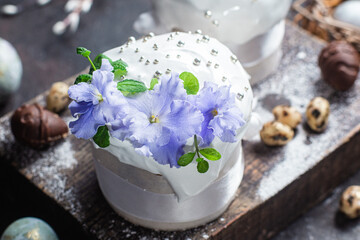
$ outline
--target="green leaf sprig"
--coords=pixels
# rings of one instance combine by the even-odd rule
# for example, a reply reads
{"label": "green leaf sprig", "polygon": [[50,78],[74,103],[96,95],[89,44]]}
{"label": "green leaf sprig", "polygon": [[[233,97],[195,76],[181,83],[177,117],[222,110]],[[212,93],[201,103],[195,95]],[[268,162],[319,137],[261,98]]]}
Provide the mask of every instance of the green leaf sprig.
{"label": "green leaf sprig", "polygon": [[194,137],[195,152],[190,152],[185,154],[180,157],[178,161],[178,165],[182,166],[186,166],[190,164],[193,160],[196,154],[197,156],[196,160],[197,164],[197,169],[199,173],[204,173],[208,171],[209,167],[209,163],[205,159],[212,161],[216,161],[220,159],[221,159],[221,155],[218,151],[213,148],[209,148],[199,149],[198,143],[196,134]]}
{"label": "green leaf sprig", "polygon": [[188,95],[195,95],[198,93],[199,89],[199,84],[198,80],[192,73],[188,72],[184,72],[179,75],[179,78],[183,80],[184,84],[184,87]]}

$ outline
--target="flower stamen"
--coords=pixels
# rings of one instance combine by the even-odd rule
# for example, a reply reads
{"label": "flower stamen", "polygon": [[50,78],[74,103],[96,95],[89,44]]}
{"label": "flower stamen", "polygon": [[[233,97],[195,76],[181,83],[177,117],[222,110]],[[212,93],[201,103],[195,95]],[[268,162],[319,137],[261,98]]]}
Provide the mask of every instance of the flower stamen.
{"label": "flower stamen", "polygon": [[212,110],[211,112],[214,117],[218,115],[218,113],[217,109]]}
{"label": "flower stamen", "polygon": [[150,123],[159,123],[159,118],[156,116],[152,115],[149,119]]}

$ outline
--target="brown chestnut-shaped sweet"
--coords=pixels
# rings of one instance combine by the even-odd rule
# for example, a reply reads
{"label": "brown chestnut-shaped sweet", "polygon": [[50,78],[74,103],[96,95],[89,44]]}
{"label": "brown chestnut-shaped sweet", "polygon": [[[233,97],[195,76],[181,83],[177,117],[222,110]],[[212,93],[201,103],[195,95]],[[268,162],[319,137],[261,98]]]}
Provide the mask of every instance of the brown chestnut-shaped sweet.
{"label": "brown chestnut-shaped sweet", "polygon": [[355,186],[355,185],[347,188],[343,193],[340,200],[340,209],[347,217],[351,218],[355,218],[360,217],[360,186]]}
{"label": "brown chestnut-shaped sweet", "polygon": [[328,101],[324,98],[320,97],[315,97],[317,98],[312,99],[307,107],[306,113],[307,123],[309,127],[313,130],[317,132],[321,132],[325,130],[327,126],[328,122],[328,118],[330,113],[330,105]]}
{"label": "brown chestnut-shaped sweet", "polygon": [[14,135],[17,140],[26,144],[34,148],[39,149],[46,147],[50,143],[60,139],[65,138],[68,134],[68,128],[66,123],[56,114],[49,111],[45,109],[41,106],[36,103],[35,104],[27,105],[27,104],[20,107],[14,112],[11,118],[11,129]]}
{"label": "brown chestnut-shaped sweet", "polygon": [[274,121],[272,122],[268,122],[264,124],[262,130],[260,131],[260,135],[261,139],[266,145],[271,146],[281,146],[286,144],[293,139],[294,135],[294,132],[291,127],[280,122]]}
{"label": "brown chestnut-shaped sweet", "polygon": [[354,83],[357,78],[359,70],[360,60],[359,54],[354,47],[350,44],[344,41],[333,41],[326,47],[322,50],[319,56],[318,63],[321,70],[324,81],[328,83],[332,87],[336,90],[345,91],[349,89]]}
{"label": "brown chestnut-shaped sweet", "polygon": [[282,105],[277,105],[272,111],[276,120],[291,127],[292,128],[296,128],[299,123],[300,125],[300,123],[302,119],[301,115],[297,110],[296,108],[288,106]]}
{"label": "brown chestnut-shaped sweet", "polygon": [[70,98],[69,100],[68,91],[69,87],[66,83],[62,82],[55,82],[50,89],[49,93],[46,100],[47,104],[47,109],[53,112],[57,113],[63,110],[69,103]]}

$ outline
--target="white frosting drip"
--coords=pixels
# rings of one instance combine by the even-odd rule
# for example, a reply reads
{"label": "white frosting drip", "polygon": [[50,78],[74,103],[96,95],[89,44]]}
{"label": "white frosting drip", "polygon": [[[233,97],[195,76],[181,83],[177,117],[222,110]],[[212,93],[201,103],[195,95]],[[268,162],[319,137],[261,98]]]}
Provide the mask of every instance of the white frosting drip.
{"label": "white frosting drip", "polygon": [[[171,71],[180,73],[186,71],[193,73],[198,79],[200,84],[200,89],[203,87],[204,81],[211,81],[219,85],[232,85],[231,91],[242,96],[236,99],[236,103],[243,113],[247,122],[251,116],[253,95],[249,82],[249,77],[239,62],[231,59],[232,53],[227,47],[215,39],[209,37],[209,41],[197,41],[203,38],[201,34],[171,33],[172,39],[168,40],[170,34],[166,34],[152,37],[144,41],[140,39],[136,41],[132,41],[120,47],[108,51],[104,53],[113,60],[123,59],[128,65],[128,73],[126,78],[143,81],[148,87],[154,74],[158,71],[165,75],[169,68]],[[122,142],[114,138],[110,138],[111,145],[105,149],[117,157],[122,162],[148,171],[155,174],[162,174],[167,180],[180,200],[183,200],[190,196],[198,194],[213,182],[223,172],[221,172],[239,143],[223,143],[216,137],[211,145],[218,150],[222,155],[222,159],[218,161],[210,161],[210,167],[208,172],[204,174],[198,174],[195,163],[179,168],[171,168],[167,165],[158,164],[153,158],[147,158],[136,153],[130,143],[127,141]],[[193,150],[193,140],[189,139],[185,147],[185,151]],[[245,125],[238,132],[239,142],[246,129]],[[194,62],[195,58],[199,59],[201,64],[195,66]],[[207,66],[208,61],[212,62],[211,66]],[[216,50],[217,54],[212,54],[212,50]],[[179,45],[179,40],[185,44]],[[218,67],[214,68],[217,63]]]}
{"label": "white frosting drip", "polygon": [[[257,36],[266,32],[285,17],[291,4],[292,0],[201,0],[157,0],[153,1],[154,16],[158,22],[169,30],[175,27],[188,31],[189,30],[193,31],[199,29],[226,44],[242,44]],[[208,10],[212,12],[210,17],[205,17],[204,13]]]}

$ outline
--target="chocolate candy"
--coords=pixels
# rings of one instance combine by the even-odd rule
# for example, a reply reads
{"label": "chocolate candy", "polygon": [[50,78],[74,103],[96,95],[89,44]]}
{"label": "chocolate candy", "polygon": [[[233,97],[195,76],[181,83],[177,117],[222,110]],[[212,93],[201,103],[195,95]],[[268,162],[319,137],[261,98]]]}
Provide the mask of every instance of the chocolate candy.
{"label": "chocolate candy", "polygon": [[14,135],[17,140],[26,144],[34,148],[39,149],[46,147],[50,143],[60,139],[65,138],[68,134],[68,129],[67,125],[58,115],[51,112],[45,109],[37,103],[30,105],[24,105],[20,107],[16,110],[11,118],[11,128]]}
{"label": "chocolate candy", "polygon": [[349,89],[354,83],[357,77],[359,70],[360,60],[359,55],[355,48],[347,42],[341,41],[333,41],[326,47],[320,52],[318,63],[321,70],[324,81],[337,90],[344,91]]}

